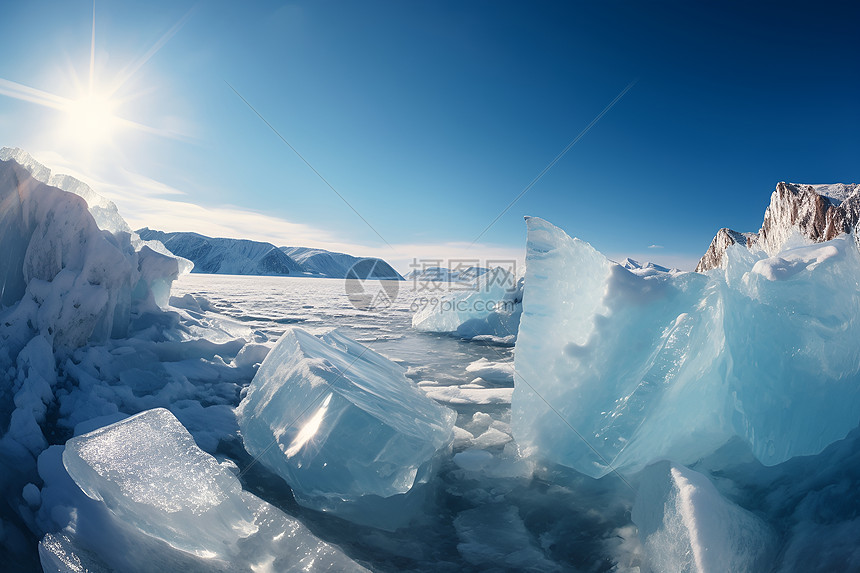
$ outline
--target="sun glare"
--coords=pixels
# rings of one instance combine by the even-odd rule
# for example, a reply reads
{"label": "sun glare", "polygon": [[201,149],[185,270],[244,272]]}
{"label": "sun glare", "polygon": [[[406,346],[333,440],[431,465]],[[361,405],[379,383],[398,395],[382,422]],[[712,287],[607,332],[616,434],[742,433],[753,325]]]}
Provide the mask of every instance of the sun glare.
{"label": "sun glare", "polygon": [[96,95],[89,95],[71,102],[65,110],[66,114],[66,120],[62,128],[62,135],[67,139],[89,146],[95,146],[109,142],[119,122],[115,115],[116,105],[108,98]]}
{"label": "sun glare", "polygon": [[24,101],[60,112],[51,135],[63,149],[66,155],[81,151],[88,157],[93,157],[95,151],[103,152],[103,148],[115,145],[114,138],[122,131],[132,130],[167,137],[178,137],[175,132],[157,128],[120,116],[119,103],[123,103],[123,114],[128,112],[126,103],[137,97],[126,92],[124,96],[119,96],[120,90],[177,32],[191,16],[193,9],[169,29],[150,49],[108,78],[96,78],[96,24],[94,3],[90,39],[89,72],[88,82],[80,80],[75,68],[70,68],[70,75],[80,95],[76,100],[58,93],[52,93],[0,77],[0,95]]}

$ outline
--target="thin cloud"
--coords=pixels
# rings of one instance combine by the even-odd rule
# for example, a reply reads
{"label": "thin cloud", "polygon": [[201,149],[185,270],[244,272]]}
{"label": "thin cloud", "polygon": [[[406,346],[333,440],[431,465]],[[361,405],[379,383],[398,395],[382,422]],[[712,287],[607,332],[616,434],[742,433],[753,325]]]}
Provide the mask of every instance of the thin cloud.
{"label": "thin cloud", "polygon": [[437,264],[444,266],[460,264],[464,261],[471,261],[480,266],[514,260],[521,266],[524,260],[524,247],[515,248],[491,244],[471,244],[467,241],[431,243],[394,243],[389,246],[345,242],[327,230],[242,207],[231,205],[204,206],[188,201],[186,193],[162,182],[125,169],[113,173],[110,182],[79,174],[72,166],[54,154],[45,153],[40,155],[58,168],[54,172],[65,172],[86,182],[97,192],[114,202],[122,215],[133,229],[148,227],[167,232],[194,232],[208,236],[248,239],[272,243],[277,246],[304,246],[351,254],[357,256],[370,256],[382,258],[403,273],[418,267]]}
{"label": "thin cloud", "polygon": [[652,244],[647,247],[649,249],[662,249],[665,248],[661,245],[656,244]]}

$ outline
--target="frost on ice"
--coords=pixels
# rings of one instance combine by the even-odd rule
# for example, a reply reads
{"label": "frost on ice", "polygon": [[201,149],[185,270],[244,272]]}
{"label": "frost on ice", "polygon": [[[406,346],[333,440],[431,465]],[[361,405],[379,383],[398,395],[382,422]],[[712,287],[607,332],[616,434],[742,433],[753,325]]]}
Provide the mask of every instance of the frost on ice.
{"label": "frost on ice", "polygon": [[440,453],[447,451],[452,441],[455,413],[430,399],[404,375],[402,368],[366,347],[336,332],[318,338],[298,328],[293,328],[285,333],[262,363],[237,411],[240,426],[246,449],[287,481],[299,503],[317,510],[328,511],[350,520],[387,529],[401,526],[412,517],[406,507],[415,505],[414,489],[431,478]]}
{"label": "frost on ice", "polygon": [[[40,457],[40,473],[46,484],[43,493],[51,510],[41,517],[63,528],[46,535],[40,545],[40,556],[46,571],[51,564],[58,570],[110,570],[148,569],[155,570],[253,570],[304,571],[310,566],[319,571],[364,570],[337,549],[317,539],[302,524],[242,489],[234,473],[197,447],[191,435],[168,410],[156,408],[68,441],[62,454],[63,471],[56,460],[59,448],[51,448]],[[55,523],[68,510],[75,508],[69,523]],[[67,482],[69,476],[89,499],[75,495],[75,486]]]}
{"label": "frost on ice", "polygon": [[70,476],[90,498],[103,502],[112,512],[125,521],[133,523],[148,535],[162,539],[171,546],[205,557],[218,555],[222,546],[238,538],[245,538],[256,531],[252,514],[238,497],[241,487],[235,476],[223,470],[212,456],[199,449],[191,436],[171,413],[163,409],[154,409],[69,440],[63,455],[63,462]]}
{"label": "frost on ice", "polygon": [[451,333],[465,339],[486,339],[498,342],[513,344],[516,340],[522,308],[523,290],[523,279],[500,267],[496,267],[478,277],[472,285],[459,285],[463,290],[439,297],[418,297],[414,303],[417,308],[412,320],[413,329],[428,332]]}
{"label": "frost on ice", "polygon": [[[511,415],[518,444],[595,478],[610,472],[610,466],[630,474],[663,457],[690,464],[738,435],[764,465],[773,465],[799,455],[815,454],[856,427],[860,411],[860,326],[855,319],[860,309],[860,255],[850,234],[814,246],[798,237],[785,243],[783,251],[772,257],[737,246],[728,247],[726,267],[707,273],[661,273],[640,277],[611,262],[586,243],[537,218],[529,218],[525,303],[515,360],[516,373]],[[584,437],[576,438],[568,424]]]}
{"label": "frost on ice", "polygon": [[639,536],[644,548],[646,563],[643,571],[689,573],[718,573],[722,572],[751,573],[768,570],[772,564],[775,536],[768,526],[758,517],[722,497],[707,477],[690,469],[667,462],[659,462],[642,472],[636,501],[631,517],[639,530]]}

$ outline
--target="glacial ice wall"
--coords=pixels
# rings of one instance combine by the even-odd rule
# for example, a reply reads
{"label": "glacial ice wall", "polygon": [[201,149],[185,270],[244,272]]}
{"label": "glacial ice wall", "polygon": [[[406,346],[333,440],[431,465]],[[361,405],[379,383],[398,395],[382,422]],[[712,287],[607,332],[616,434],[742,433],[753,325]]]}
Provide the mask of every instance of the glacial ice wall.
{"label": "glacial ice wall", "polygon": [[764,465],[773,465],[799,455],[815,454],[856,427],[860,418],[860,298],[860,254],[849,234],[810,247],[802,239],[788,240],[783,251],[772,257],[736,246],[728,248],[726,268],[709,272],[637,276],[607,259],[588,244],[538,218],[528,218],[526,289],[515,361],[516,373],[512,409],[513,428],[520,446],[589,475],[599,477],[615,469],[630,474],[663,457],[687,464],[708,454],[738,435]]}
{"label": "glacial ice wall", "polygon": [[410,520],[412,511],[421,500],[414,490],[432,477],[440,452],[446,452],[452,442],[455,413],[425,396],[417,386],[405,376],[402,368],[366,347],[336,332],[318,338],[299,328],[292,328],[284,334],[262,363],[237,410],[237,415],[246,449],[268,467],[286,480],[300,504],[362,523],[386,529],[396,528]]}
{"label": "glacial ice wall", "polygon": [[28,153],[20,148],[2,147],[0,151],[0,161],[13,161],[29,173],[37,181],[79,196],[87,203],[88,209],[98,227],[115,235],[128,234],[133,248],[140,251],[143,245],[158,253],[177,260],[180,275],[192,271],[193,263],[181,257],[177,257],[156,240],[142,240],[130,227],[120,213],[115,203],[102,196],[81,180],[66,174],[52,173],[52,170],[39,162]]}

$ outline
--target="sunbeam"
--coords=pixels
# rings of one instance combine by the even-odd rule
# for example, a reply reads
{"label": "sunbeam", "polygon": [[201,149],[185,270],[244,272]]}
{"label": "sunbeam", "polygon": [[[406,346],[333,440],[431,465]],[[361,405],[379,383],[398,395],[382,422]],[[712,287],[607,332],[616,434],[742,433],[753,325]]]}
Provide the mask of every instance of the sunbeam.
{"label": "sunbeam", "polygon": [[147,125],[122,117],[123,107],[126,102],[137,98],[133,95],[118,99],[117,94],[164,45],[179,31],[192,15],[193,9],[187,13],[164,33],[148,50],[120,70],[114,78],[99,79],[96,72],[96,8],[93,2],[92,24],[90,38],[88,77],[86,85],[79,81],[79,75],[71,65],[70,71],[77,93],[66,95],[61,95],[25,85],[8,79],[0,78],[0,95],[59,111],[62,115],[56,126],[56,138],[73,146],[77,150],[90,152],[113,143],[114,137],[120,130],[133,130],[163,137],[174,138],[180,137],[178,133]]}

